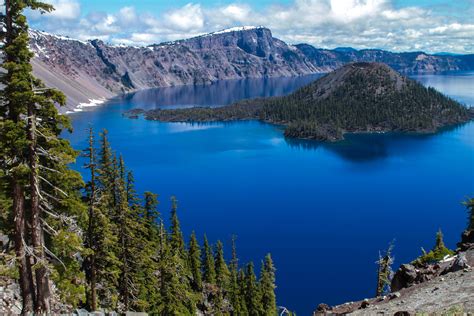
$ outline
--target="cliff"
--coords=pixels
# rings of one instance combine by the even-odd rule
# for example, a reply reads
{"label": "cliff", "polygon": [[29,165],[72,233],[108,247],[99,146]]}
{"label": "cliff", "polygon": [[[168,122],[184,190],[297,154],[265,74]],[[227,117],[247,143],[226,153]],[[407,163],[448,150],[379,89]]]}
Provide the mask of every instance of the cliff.
{"label": "cliff", "polygon": [[429,55],[421,52],[405,53],[395,53],[379,50],[337,49],[333,50],[319,49],[307,44],[290,45],[274,37],[269,29],[262,27],[243,27],[230,29],[183,40],[158,44],[146,47],[116,46],[109,45],[99,40],[81,41],[33,30],[30,33],[30,46],[36,55],[32,61],[35,74],[49,86],[58,88],[65,92],[68,97],[68,105],[70,109],[81,103],[88,103],[94,99],[108,98],[121,93],[148,88],[195,84],[207,84],[217,80],[268,77],[297,76],[314,73],[329,72],[347,63],[357,61],[373,61],[384,62],[402,73],[423,72],[431,72],[474,69],[474,55],[456,56],[441,56]]}

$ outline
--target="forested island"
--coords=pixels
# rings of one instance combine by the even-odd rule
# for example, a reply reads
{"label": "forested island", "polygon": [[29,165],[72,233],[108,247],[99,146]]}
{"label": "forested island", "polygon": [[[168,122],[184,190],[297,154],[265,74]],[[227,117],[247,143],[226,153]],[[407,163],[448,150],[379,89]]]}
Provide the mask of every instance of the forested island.
{"label": "forested island", "polygon": [[230,105],[216,108],[202,107],[166,110],[158,109],[147,111],[135,109],[124,114],[133,119],[143,113],[146,119],[168,122],[201,122],[247,120],[257,120],[285,126],[285,136],[289,137],[330,141],[341,140],[346,132],[381,132],[392,131],[415,132],[434,132],[445,126],[466,122],[474,117],[474,111],[430,87],[425,87],[421,84],[400,74],[385,64],[360,62],[346,65],[287,96],[246,100]]}

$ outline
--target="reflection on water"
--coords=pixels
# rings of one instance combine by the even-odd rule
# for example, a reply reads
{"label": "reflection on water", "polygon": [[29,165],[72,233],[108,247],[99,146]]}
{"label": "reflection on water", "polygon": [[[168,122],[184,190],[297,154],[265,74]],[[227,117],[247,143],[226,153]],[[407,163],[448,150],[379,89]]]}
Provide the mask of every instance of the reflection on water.
{"label": "reflection on water", "polygon": [[321,76],[321,74],[310,75],[298,77],[276,78],[252,79],[219,81],[210,85],[198,85],[180,86],[145,90],[130,94],[124,95],[121,99],[122,102],[132,104],[137,108],[151,109],[163,107],[171,108],[180,107],[205,106],[220,106],[230,104],[239,100],[260,97],[279,96],[288,94],[300,87],[313,81]]}
{"label": "reflection on water", "polygon": [[465,123],[442,128],[435,133],[401,133],[397,132],[379,133],[353,133],[345,134],[343,141],[332,143],[300,139],[284,138],[289,147],[305,150],[313,151],[319,148],[323,148],[348,161],[358,163],[368,162],[385,159],[392,153],[398,153],[403,152],[413,154],[417,152],[422,151],[427,140],[434,137],[457,130],[470,123]]}

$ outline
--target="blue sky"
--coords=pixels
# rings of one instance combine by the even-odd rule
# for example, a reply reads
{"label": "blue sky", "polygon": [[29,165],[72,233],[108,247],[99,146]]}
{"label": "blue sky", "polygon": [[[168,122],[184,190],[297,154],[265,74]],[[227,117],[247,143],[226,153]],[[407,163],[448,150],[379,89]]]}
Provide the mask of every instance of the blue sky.
{"label": "blue sky", "polygon": [[54,13],[42,16],[32,13],[28,14],[31,26],[38,29],[83,40],[97,38],[113,44],[144,45],[190,37],[230,27],[260,25],[270,28],[275,36],[292,44],[304,42],[318,47],[331,48],[342,46],[351,46],[357,48],[380,48],[395,51],[410,51],[474,53],[474,0],[273,0],[252,1],[248,0],[172,0],[46,0],[58,8]]}

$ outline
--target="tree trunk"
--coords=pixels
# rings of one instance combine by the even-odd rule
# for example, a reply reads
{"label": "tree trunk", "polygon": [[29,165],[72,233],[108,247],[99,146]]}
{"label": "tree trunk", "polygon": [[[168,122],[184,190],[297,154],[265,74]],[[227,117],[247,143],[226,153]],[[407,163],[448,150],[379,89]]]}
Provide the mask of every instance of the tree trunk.
{"label": "tree trunk", "polygon": [[[125,224],[122,219],[121,228],[121,243],[123,254],[122,252],[123,276],[122,290],[123,296],[123,300],[125,310],[124,312],[128,311],[129,309],[129,293],[128,289],[129,285],[128,264],[128,260],[127,253],[128,249],[124,229]],[[122,216],[124,216],[123,213]]]}
{"label": "tree trunk", "polygon": [[95,239],[95,227],[94,223],[95,217],[94,206],[95,208],[96,190],[95,167],[95,156],[94,149],[93,132],[91,128],[89,139],[89,165],[91,176],[91,194],[89,204],[89,212],[88,235],[88,240],[89,246],[93,251],[89,258],[90,262],[90,298],[89,306],[92,312],[93,311],[97,310],[97,295],[96,284],[97,280],[96,261],[96,256],[95,252],[97,249]]}
{"label": "tree trunk", "polygon": [[34,287],[32,283],[31,267],[29,261],[28,263],[29,258],[26,254],[25,246],[26,240],[26,233],[25,229],[26,227],[23,190],[20,184],[15,180],[13,180],[13,206],[15,230],[15,248],[19,271],[19,284],[23,301],[22,312],[23,315],[29,314],[33,312],[34,294]]}
{"label": "tree trunk", "polygon": [[36,144],[36,119],[35,115],[34,104],[28,105],[28,129],[29,151],[30,183],[30,193],[31,215],[30,221],[31,229],[32,244],[37,266],[35,270],[36,291],[35,314],[48,314],[50,310],[49,300],[50,296],[49,279],[47,268],[47,263],[44,251],[44,241],[43,230],[41,220],[41,211],[39,205],[39,201],[38,160]]}

